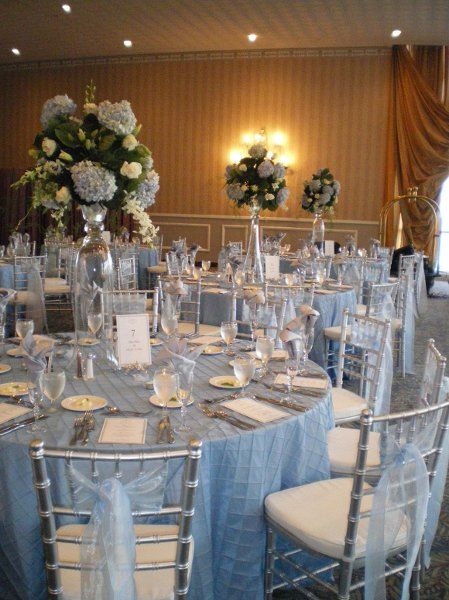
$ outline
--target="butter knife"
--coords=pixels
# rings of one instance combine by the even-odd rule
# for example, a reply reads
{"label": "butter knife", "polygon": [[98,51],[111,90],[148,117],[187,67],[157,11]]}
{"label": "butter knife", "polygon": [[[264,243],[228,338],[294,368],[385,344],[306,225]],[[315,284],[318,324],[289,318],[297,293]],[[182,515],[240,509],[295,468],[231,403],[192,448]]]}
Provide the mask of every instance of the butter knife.
{"label": "butter knife", "polygon": [[171,426],[170,417],[166,415],[165,420],[165,425],[167,436],[167,440],[169,444],[173,444],[175,441],[175,437]]}
{"label": "butter knife", "polygon": [[46,415],[41,415],[36,418],[34,416],[13,425],[7,426],[9,427],[4,427],[0,429],[0,436],[2,436],[6,434],[17,430],[33,423],[37,420],[47,419],[49,417]]}

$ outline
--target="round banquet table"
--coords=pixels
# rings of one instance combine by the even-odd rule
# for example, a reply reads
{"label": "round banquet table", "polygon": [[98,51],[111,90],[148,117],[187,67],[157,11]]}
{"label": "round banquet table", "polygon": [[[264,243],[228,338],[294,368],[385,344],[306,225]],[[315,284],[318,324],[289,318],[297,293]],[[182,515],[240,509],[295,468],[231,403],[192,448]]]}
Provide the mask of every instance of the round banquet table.
{"label": "round banquet table", "polygon": [[[196,405],[189,406],[187,420],[193,431],[184,434],[177,433],[175,447],[184,445],[191,436],[203,439],[203,452],[193,528],[195,548],[189,600],[260,600],[263,596],[263,572],[265,537],[263,503],[266,495],[286,488],[330,477],[325,433],[334,426],[329,387],[321,399],[308,400],[312,407],[306,412],[296,412],[284,409],[288,417],[270,424],[259,424],[255,430],[243,431],[223,421],[206,417]],[[38,435],[23,429],[0,436],[0,479],[2,486],[0,497],[0,596],[2,600],[42,600],[46,599],[42,546],[28,451],[29,441]],[[75,380],[69,374],[64,396],[89,393],[105,397],[110,403],[123,409],[148,410],[149,390],[131,375],[113,371],[98,358],[95,367],[96,380],[88,382]],[[196,365],[194,395],[197,401],[227,393],[209,386],[210,376],[232,373],[226,355],[200,356]],[[40,435],[47,445],[65,449],[73,432],[73,422],[77,414],[60,408],[46,420],[47,432]],[[142,449],[142,445],[126,446],[96,444],[105,414],[100,411],[95,413],[96,429],[91,434],[88,449]],[[57,472],[54,463],[49,463],[49,470],[58,502],[69,497],[62,465]],[[162,409],[154,408],[148,419],[145,448],[154,447]],[[13,367],[10,372],[0,376],[0,382],[25,381],[25,373],[20,367],[21,360],[6,356],[1,359]],[[180,468],[175,468],[168,474],[165,501],[174,501],[180,489]],[[249,391],[268,394],[267,389],[260,384],[251,384]],[[179,421],[179,411],[171,409],[170,414],[174,429]]]}
{"label": "round banquet table", "polygon": [[[313,300],[313,307],[321,314],[315,325],[315,336],[313,348],[309,357],[320,366],[324,366],[325,350],[324,328],[338,326],[342,324],[342,314],[345,307],[351,312],[356,312],[356,295],[353,289],[346,289],[337,291],[331,290],[316,291]],[[201,323],[220,326],[221,322],[231,319],[231,310],[230,295],[218,292],[218,288],[211,288],[210,292],[205,286],[201,298]],[[237,299],[237,320],[242,319],[242,312],[243,300]]]}

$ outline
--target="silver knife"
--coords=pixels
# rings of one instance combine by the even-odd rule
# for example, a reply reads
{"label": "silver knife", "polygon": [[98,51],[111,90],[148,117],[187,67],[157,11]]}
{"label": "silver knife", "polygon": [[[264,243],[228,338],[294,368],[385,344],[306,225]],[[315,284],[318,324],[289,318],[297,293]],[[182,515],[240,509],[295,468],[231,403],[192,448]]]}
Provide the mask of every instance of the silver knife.
{"label": "silver knife", "polygon": [[175,441],[175,439],[171,425],[170,418],[171,417],[167,416],[165,418],[165,425],[167,436],[167,440],[169,444],[173,444]]}
{"label": "silver knife", "polygon": [[36,418],[34,416],[32,417],[4,428],[0,429],[0,436],[2,436],[6,434],[14,431],[31,424],[35,422],[37,420],[47,419],[49,417],[46,415],[41,415]]}

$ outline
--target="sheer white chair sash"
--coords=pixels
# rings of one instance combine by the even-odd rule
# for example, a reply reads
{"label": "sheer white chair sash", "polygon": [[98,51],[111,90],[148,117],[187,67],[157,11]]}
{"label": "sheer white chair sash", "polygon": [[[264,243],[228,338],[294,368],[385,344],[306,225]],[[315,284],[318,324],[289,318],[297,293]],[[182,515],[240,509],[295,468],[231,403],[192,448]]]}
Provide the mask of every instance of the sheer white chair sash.
{"label": "sheer white chair sash", "polygon": [[91,508],[91,516],[82,536],[81,553],[81,599],[86,600],[137,600],[134,576],[136,554],[132,510],[150,510],[159,511],[162,505],[167,476],[167,462],[157,461],[151,465],[153,469],[146,473],[142,473],[135,479],[124,485],[114,476],[97,483],[93,482],[76,469],[71,464],[67,466],[68,476],[72,489],[75,510],[84,510]]}
{"label": "sheer white chair sash", "polygon": [[28,260],[22,263],[20,267],[27,276],[26,316],[27,319],[32,319],[34,322],[34,331],[39,334],[43,331],[45,323],[45,306],[44,293],[42,279],[39,267],[39,262],[35,260]]}

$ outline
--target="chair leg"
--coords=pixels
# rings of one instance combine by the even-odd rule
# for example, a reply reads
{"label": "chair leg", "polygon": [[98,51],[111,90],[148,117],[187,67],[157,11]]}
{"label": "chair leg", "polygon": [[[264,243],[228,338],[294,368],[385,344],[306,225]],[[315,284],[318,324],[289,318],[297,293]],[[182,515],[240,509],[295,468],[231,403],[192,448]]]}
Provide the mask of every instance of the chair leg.
{"label": "chair leg", "polygon": [[325,337],[325,347],[324,366],[324,370],[327,371],[329,367],[329,358],[330,342],[329,338]]}
{"label": "chair leg", "polygon": [[268,527],[267,529],[266,544],[265,571],[265,600],[272,600],[273,588],[273,578],[274,556],[273,551],[275,547],[275,534],[272,528]]}
{"label": "chair leg", "polygon": [[350,587],[353,569],[353,564],[345,561],[341,561],[340,564],[339,574],[338,589],[338,600],[350,600]]}
{"label": "chair leg", "polygon": [[410,587],[410,600],[419,600],[420,596],[420,592],[421,586],[420,577],[422,554],[422,545],[416,559],[412,572]]}
{"label": "chair leg", "polygon": [[400,352],[401,368],[401,372],[402,378],[405,378],[405,336],[403,332],[401,332],[400,343]]}

